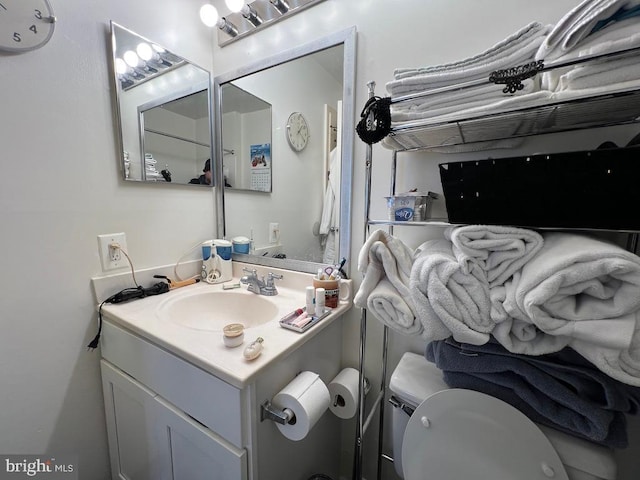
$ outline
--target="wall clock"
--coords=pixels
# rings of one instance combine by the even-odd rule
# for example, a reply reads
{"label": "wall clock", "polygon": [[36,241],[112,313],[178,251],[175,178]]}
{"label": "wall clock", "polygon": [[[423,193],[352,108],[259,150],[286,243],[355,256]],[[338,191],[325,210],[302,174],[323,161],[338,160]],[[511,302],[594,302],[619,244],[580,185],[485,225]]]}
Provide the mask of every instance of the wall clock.
{"label": "wall clock", "polygon": [[34,50],[46,44],[53,35],[56,19],[50,4],[48,0],[0,0],[0,51],[18,53]]}
{"label": "wall clock", "polygon": [[307,122],[303,115],[298,112],[293,112],[289,117],[286,126],[286,133],[289,146],[294,150],[298,152],[302,151],[307,145],[309,138],[309,130]]}

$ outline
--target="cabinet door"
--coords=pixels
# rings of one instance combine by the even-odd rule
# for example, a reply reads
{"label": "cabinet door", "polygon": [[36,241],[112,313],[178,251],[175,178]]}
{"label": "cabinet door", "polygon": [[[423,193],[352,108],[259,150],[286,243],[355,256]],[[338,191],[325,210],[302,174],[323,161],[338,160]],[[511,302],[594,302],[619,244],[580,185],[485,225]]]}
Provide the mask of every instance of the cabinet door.
{"label": "cabinet door", "polygon": [[246,450],[238,448],[193,419],[128,375],[102,359],[101,364],[108,437],[113,480],[248,480]]}
{"label": "cabinet door", "polygon": [[162,452],[160,465],[162,472],[158,479],[165,480],[248,480],[246,450],[237,448],[160,397],[156,397],[153,405],[156,431],[155,437]]}
{"label": "cabinet door", "polygon": [[154,434],[154,422],[152,406],[154,402],[155,393],[147,389],[127,375],[103,360],[101,365],[103,389],[112,476],[112,480],[156,480],[156,473],[153,469],[158,461],[151,440]]}

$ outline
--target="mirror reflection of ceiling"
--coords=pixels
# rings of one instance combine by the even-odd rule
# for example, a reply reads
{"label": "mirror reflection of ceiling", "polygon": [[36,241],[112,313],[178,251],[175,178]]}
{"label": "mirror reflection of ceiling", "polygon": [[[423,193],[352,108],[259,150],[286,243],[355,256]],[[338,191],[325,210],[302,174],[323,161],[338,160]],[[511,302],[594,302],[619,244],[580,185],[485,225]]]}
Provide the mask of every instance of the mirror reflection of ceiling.
{"label": "mirror reflection of ceiling", "polygon": [[272,132],[272,109],[269,103],[230,82],[222,86],[222,113],[223,172],[225,188],[249,190],[259,192],[271,192],[271,154]]}
{"label": "mirror reflection of ceiling", "polygon": [[[113,84],[117,105],[123,176],[124,180],[180,185],[213,186],[212,174],[205,172],[207,163],[211,166],[212,150],[211,95],[211,77],[208,71],[126,28],[111,21],[112,38]],[[125,55],[130,61],[123,67]],[[143,52],[136,57],[136,51]],[[149,59],[144,62],[141,57]]]}

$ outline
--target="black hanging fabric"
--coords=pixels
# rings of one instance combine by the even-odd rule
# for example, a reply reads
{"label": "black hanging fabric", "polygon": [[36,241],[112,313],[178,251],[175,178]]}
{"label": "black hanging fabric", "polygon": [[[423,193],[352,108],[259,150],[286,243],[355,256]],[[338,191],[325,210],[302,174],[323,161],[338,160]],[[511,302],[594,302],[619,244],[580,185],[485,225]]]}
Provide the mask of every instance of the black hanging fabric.
{"label": "black hanging fabric", "polygon": [[369,145],[379,142],[391,132],[391,116],[390,111],[391,97],[384,98],[373,96],[366,103],[361,114],[361,119],[356,127],[356,131],[361,140]]}

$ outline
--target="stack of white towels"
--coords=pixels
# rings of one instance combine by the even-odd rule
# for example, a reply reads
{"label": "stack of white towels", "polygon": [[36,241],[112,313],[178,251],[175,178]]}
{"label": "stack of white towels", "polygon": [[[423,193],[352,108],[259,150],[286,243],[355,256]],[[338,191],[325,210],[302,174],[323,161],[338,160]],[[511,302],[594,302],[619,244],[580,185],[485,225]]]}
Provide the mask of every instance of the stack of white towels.
{"label": "stack of white towels", "polygon": [[157,164],[157,159],[154,159],[153,154],[146,153],[144,158],[145,166],[145,170],[146,180],[151,181],[164,181],[164,178],[159,171],[158,173],[156,166]]}
{"label": "stack of white towels", "polygon": [[[640,84],[640,52],[630,52],[626,55],[592,61],[547,71],[523,82],[524,88],[514,94],[503,94],[503,86],[489,83],[490,73],[543,60],[546,67],[587,56],[605,54],[640,47],[640,0],[585,0],[567,14],[555,25],[543,25],[537,22],[531,23],[482,53],[456,62],[419,68],[399,68],[394,71],[394,79],[385,85],[392,99],[414,94],[425,94],[417,98],[391,104],[392,128],[436,124],[580,97],[635,88]],[[403,143],[402,138],[384,138],[383,145],[389,148],[409,148],[416,145]],[[509,143],[495,146],[513,147]]]}
{"label": "stack of white towels", "polygon": [[514,95],[504,95],[502,87],[486,82],[492,72],[532,62],[551,27],[533,22],[489,49],[475,56],[457,62],[421,68],[399,68],[394,71],[394,80],[386,84],[387,91],[393,97],[397,97],[450,87],[467,82],[474,82],[479,84],[456,90],[449,90],[438,93],[434,91],[425,96],[414,99],[392,104],[391,110],[392,126],[397,127],[414,123],[418,120],[431,119],[445,120],[449,117],[456,118],[463,118],[474,114],[489,113],[498,109],[526,103],[535,98],[540,98],[540,94],[530,95],[540,90],[537,79],[525,80],[523,89]]}
{"label": "stack of white towels", "polygon": [[[543,59],[547,65],[563,63],[588,56],[608,54],[633,49],[640,47],[640,0],[588,0],[581,3],[563,17],[545,39],[536,54],[536,59]],[[640,84],[640,52],[632,51],[625,55],[587,62],[570,67],[552,70],[543,74],[541,87],[557,93],[553,98],[561,99],[635,88]]]}
{"label": "stack of white towels", "polygon": [[609,376],[630,385],[640,386],[640,257],[608,242],[583,235],[556,232],[541,234],[531,230],[505,226],[471,225],[446,229],[444,238],[427,241],[413,252],[400,240],[380,230],[373,232],[359,253],[359,270],[363,275],[363,281],[354,299],[356,305],[368,309],[381,321],[394,330],[407,335],[419,335],[427,342],[453,337],[458,342],[476,345],[486,344],[492,337],[513,354],[543,355],[571,347]]}

